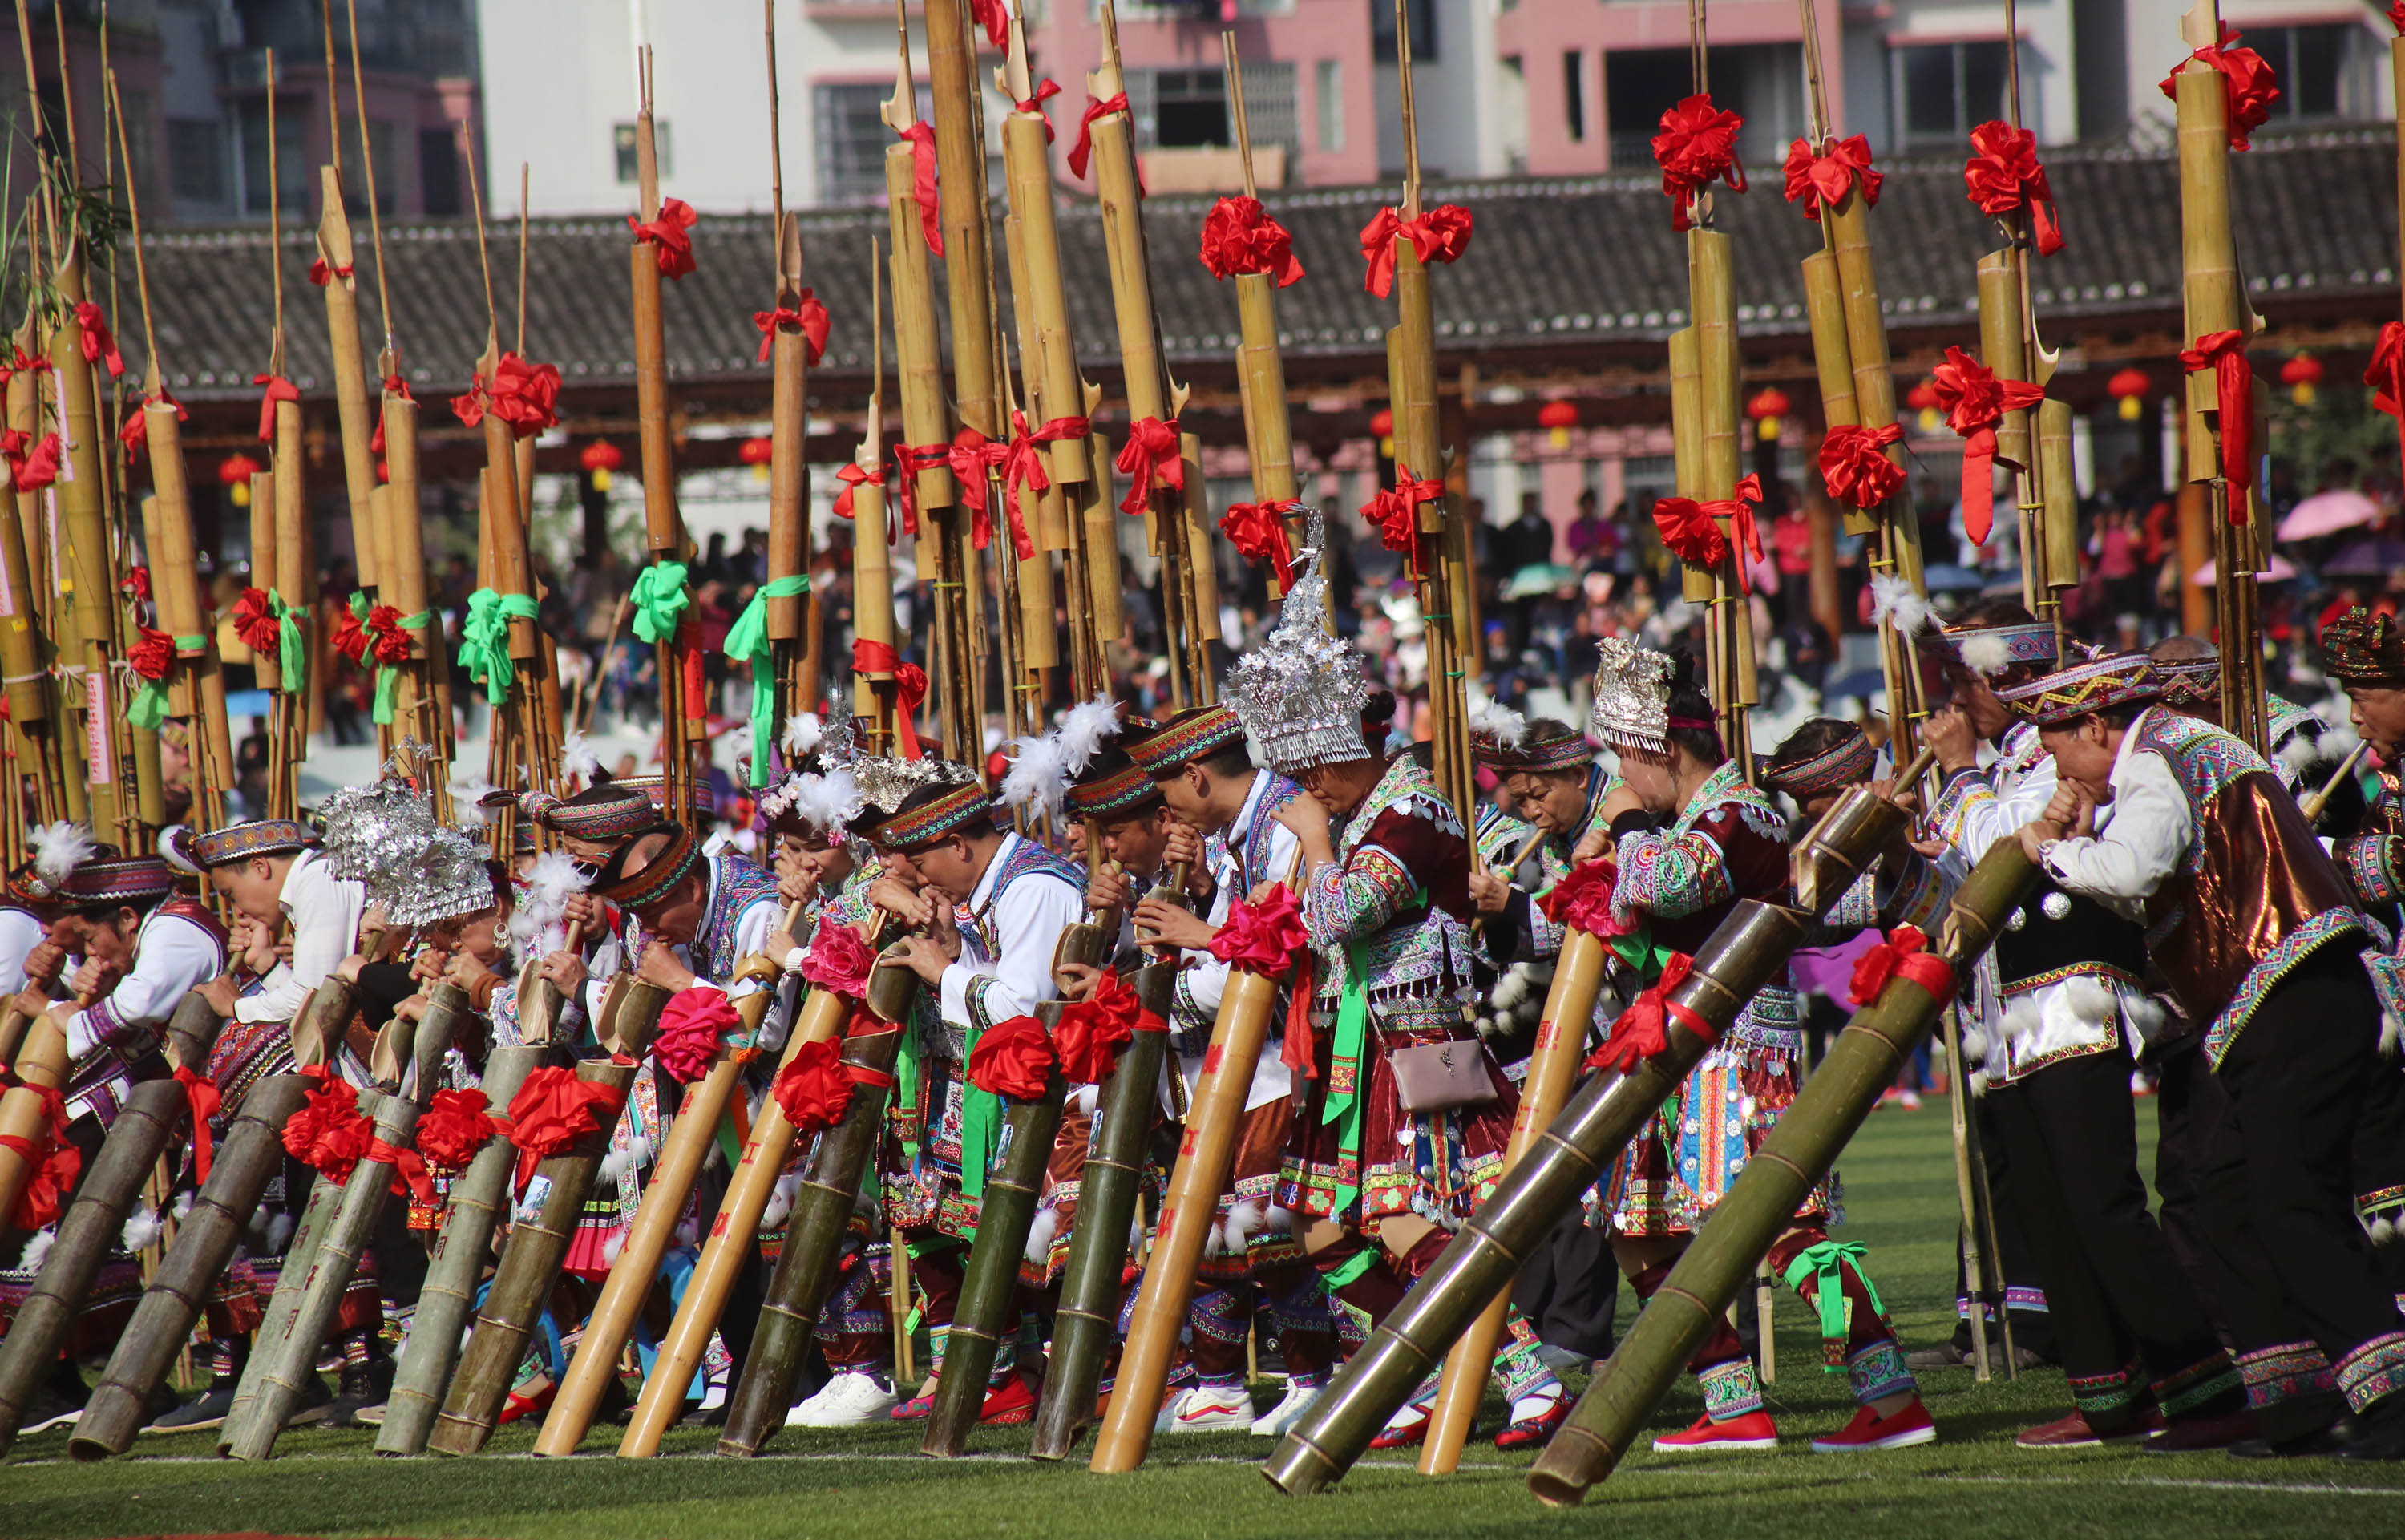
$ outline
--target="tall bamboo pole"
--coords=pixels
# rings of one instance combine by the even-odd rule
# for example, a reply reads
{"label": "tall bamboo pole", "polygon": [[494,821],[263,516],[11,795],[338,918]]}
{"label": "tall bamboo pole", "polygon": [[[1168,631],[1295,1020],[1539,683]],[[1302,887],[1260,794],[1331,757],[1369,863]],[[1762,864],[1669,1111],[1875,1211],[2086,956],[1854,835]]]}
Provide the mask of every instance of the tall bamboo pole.
{"label": "tall bamboo pole", "polygon": [[[1241,336],[1236,359],[1254,501],[1271,505],[1293,502],[1300,494],[1293,463],[1292,432],[1278,329],[1276,303],[1277,278],[1268,273],[1244,273],[1234,276]],[[1233,31],[1221,32],[1227,95],[1231,106],[1245,197],[1258,198],[1249,131],[1249,119]],[[1275,571],[1268,574],[1268,591],[1273,601],[1283,594]]]}
{"label": "tall bamboo pole", "polygon": [[[654,563],[682,561],[688,544],[678,507],[672,430],[668,406],[661,273],[653,245],[637,237],[629,247],[640,464],[643,483],[646,544]],[[655,643],[655,664],[662,692],[663,763],[673,817],[686,818],[690,812],[690,754],[694,713],[706,711],[706,702],[683,700],[676,642],[665,637]],[[640,216],[645,223],[658,219],[661,206],[655,126],[653,110],[651,50],[647,46],[639,52],[639,112],[635,119]]]}

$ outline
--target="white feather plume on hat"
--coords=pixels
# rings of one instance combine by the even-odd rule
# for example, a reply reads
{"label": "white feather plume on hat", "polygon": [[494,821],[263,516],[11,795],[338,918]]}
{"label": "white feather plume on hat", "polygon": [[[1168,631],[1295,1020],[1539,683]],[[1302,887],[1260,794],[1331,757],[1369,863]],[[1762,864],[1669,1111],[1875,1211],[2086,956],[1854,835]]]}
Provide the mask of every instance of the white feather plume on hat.
{"label": "white feather plume on hat", "polygon": [[1911,636],[1925,629],[1930,621],[1930,603],[1906,578],[1892,573],[1875,573],[1871,580],[1874,600],[1873,624],[1892,624],[1900,634]]}
{"label": "white feather plume on hat", "polygon": [[1098,692],[1097,696],[1070,709],[1053,735],[1059,745],[1065,772],[1071,776],[1082,773],[1104,742],[1117,736],[1121,727],[1117,702],[1105,692]]}
{"label": "white feather plume on hat", "polygon": [[90,830],[81,825],[63,820],[36,827],[25,837],[36,873],[53,888],[64,883],[77,867],[97,854],[98,844]]}
{"label": "white feather plume on hat", "polygon": [[824,733],[824,723],[816,713],[797,713],[787,718],[781,740],[781,746],[789,763],[796,762],[817,748]]}
{"label": "white feather plume on hat", "polygon": [[582,729],[570,729],[562,740],[560,770],[563,777],[590,777],[601,769],[599,758]]}
{"label": "white feather plume on hat", "polygon": [[565,911],[570,897],[587,889],[590,881],[584,869],[564,853],[554,851],[537,855],[513,911],[510,925],[513,938],[526,954],[560,949],[565,943]]}
{"label": "white feather plume on hat", "polygon": [[1473,713],[1470,725],[1472,731],[1488,735],[1500,746],[1509,748],[1519,747],[1526,738],[1526,721],[1523,713],[1491,699]]}
{"label": "white feather plume on hat", "polygon": [[1071,771],[1060,740],[1048,734],[1012,740],[1015,756],[999,789],[1001,803],[1015,809],[1033,805],[1060,817],[1065,806],[1065,794]]}
{"label": "white feather plume on hat", "polygon": [[2002,672],[2012,662],[2010,646],[2004,638],[1992,632],[1982,632],[1965,636],[1959,644],[1959,652],[1964,665],[1984,677],[1992,677]]}
{"label": "white feather plume on hat", "polygon": [[799,775],[790,796],[793,813],[826,836],[839,835],[863,809],[864,798],[857,781],[850,769],[834,769],[823,774]]}

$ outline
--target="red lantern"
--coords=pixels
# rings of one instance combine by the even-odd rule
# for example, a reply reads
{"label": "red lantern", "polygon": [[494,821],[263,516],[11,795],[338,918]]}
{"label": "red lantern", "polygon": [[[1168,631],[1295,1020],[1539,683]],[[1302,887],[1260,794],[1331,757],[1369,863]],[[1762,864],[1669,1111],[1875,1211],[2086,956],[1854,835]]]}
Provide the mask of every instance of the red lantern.
{"label": "red lantern", "polygon": [[217,470],[219,482],[230,489],[232,502],[238,507],[247,507],[251,502],[250,480],[263,469],[259,462],[247,455],[238,451],[222,459]]}
{"label": "red lantern", "polygon": [[1394,415],[1390,409],[1382,408],[1371,417],[1369,424],[1371,432],[1378,438],[1381,455],[1392,459],[1394,452],[1393,430],[1394,426]]}
{"label": "red lantern", "polygon": [[1906,404],[1918,413],[1918,426],[1923,433],[1934,433],[1943,422],[1938,391],[1933,380],[1925,379],[1910,389],[1906,396]]}
{"label": "red lantern", "polygon": [[2151,387],[2151,381],[2145,372],[2134,366],[2125,366],[2110,376],[2106,387],[2108,393],[2117,401],[2117,415],[2123,421],[2136,421],[2144,415],[2144,401]]}
{"label": "red lantern", "polygon": [[738,447],[738,459],[741,463],[752,467],[755,479],[766,480],[769,477],[769,465],[773,456],[773,442],[767,436],[754,436],[745,440]]}
{"label": "red lantern", "polygon": [[590,475],[595,490],[606,492],[610,488],[612,473],[624,465],[624,452],[613,443],[605,439],[591,442],[580,452],[580,465]]}
{"label": "red lantern", "polygon": [[1537,416],[1537,424],[1548,431],[1550,445],[1556,450],[1568,449],[1570,442],[1570,431],[1579,424],[1579,412],[1574,403],[1559,399],[1546,402],[1540,409]]}
{"label": "red lantern", "polygon": [[1764,388],[1746,403],[1746,414],[1756,422],[1758,436],[1762,442],[1776,443],[1782,426],[1780,420],[1790,410],[1792,405],[1791,397],[1775,386]]}
{"label": "red lantern", "polygon": [[2310,406],[2314,399],[2315,388],[2324,376],[2324,365],[2311,354],[2300,352],[2293,356],[2283,364],[2280,376],[2283,383],[2290,386],[2292,399],[2298,406]]}

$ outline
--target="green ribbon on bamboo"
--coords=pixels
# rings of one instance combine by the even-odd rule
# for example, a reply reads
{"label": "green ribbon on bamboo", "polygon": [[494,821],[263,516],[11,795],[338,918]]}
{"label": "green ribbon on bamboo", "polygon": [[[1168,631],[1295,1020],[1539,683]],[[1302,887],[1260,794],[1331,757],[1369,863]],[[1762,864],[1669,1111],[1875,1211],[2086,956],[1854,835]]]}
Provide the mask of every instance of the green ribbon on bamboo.
{"label": "green ribbon on bamboo", "polygon": [[1347,942],[1345,978],[1341,990],[1339,1010],[1332,1038],[1329,1093],[1323,1113],[1323,1123],[1339,1125],[1338,1171],[1352,1171],[1357,1180],[1336,1187],[1332,1212],[1341,1213],[1349,1208],[1361,1194],[1357,1180],[1364,1108],[1360,1094],[1370,1018],[1363,957],[1360,950]]}
{"label": "green ribbon on bamboo", "polygon": [[661,559],[638,573],[629,594],[633,630],[640,639],[654,644],[674,641],[684,611],[690,606],[691,597],[687,589],[688,567],[682,562]]}
{"label": "green ribbon on bamboo", "polygon": [[[146,730],[156,730],[169,715],[169,694],[164,677],[157,680],[144,679],[134,693],[128,708],[127,719],[133,727]],[[194,652],[205,647],[206,638],[202,635],[177,636],[172,639],[178,653]]]}
{"label": "green ribbon on bamboo", "polygon": [[972,1024],[965,1034],[962,1080],[961,1190],[964,1198],[981,1199],[1004,1112],[1002,1097],[981,1089],[966,1079],[965,1067],[985,1029]]}
{"label": "green ribbon on bamboo", "polygon": [[[1815,1301],[1823,1339],[1842,1342],[1849,1336],[1851,1304],[1844,1290],[1843,1264],[1850,1260],[1876,1313],[1884,1314],[1884,1304],[1861,1262],[1867,1250],[1862,1243],[1823,1240],[1797,1254],[1786,1267],[1782,1280],[1791,1289],[1798,1289],[1805,1277],[1815,1278]],[[1826,1365],[1830,1372],[1846,1372],[1843,1363]]]}
{"label": "green ribbon on bamboo", "polygon": [[300,617],[302,612],[281,599],[276,590],[271,587],[267,592],[269,613],[278,621],[279,691],[296,695],[305,693],[308,660],[308,651]]}
{"label": "green ribbon on bamboo", "polygon": [[724,644],[724,655],[730,662],[744,661],[750,665],[752,687],[750,784],[756,788],[767,784],[776,732],[776,681],[771,664],[772,644],[767,631],[767,612],[769,600],[799,597],[810,591],[808,575],[798,573],[772,580],[759,586],[727,632]]}
{"label": "green ribbon on bamboo", "polygon": [[459,662],[469,679],[485,684],[488,702],[496,707],[506,702],[516,671],[508,644],[513,618],[535,619],[538,606],[531,597],[482,586],[470,595],[463,625]]}
{"label": "green ribbon on bamboo", "polygon": [[[400,669],[397,664],[378,662],[372,719],[379,726],[391,725],[395,720]],[[364,626],[373,608],[364,592],[356,591],[350,596],[349,606],[355,618]],[[397,626],[404,629],[422,630],[430,624],[433,613],[430,608],[398,619]],[[373,654],[373,637],[369,643]]]}

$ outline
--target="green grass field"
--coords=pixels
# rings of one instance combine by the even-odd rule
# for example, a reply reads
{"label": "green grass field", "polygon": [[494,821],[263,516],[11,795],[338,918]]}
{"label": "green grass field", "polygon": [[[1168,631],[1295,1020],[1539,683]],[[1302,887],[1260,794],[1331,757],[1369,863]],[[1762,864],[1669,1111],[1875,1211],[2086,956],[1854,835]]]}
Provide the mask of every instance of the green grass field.
{"label": "green grass field", "polygon": [[[1114,1479],[1024,1460],[1025,1428],[979,1430],[969,1459],[943,1463],[919,1458],[915,1430],[783,1434],[754,1462],[714,1458],[715,1432],[673,1433],[661,1461],[619,1462],[601,1452],[563,1463],[529,1458],[530,1432],[504,1431],[490,1455],[469,1461],[381,1461],[368,1453],[372,1430],[293,1432],[272,1464],[246,1465],[210,1459],[213,1434],[142,1440],[135,1458],[91,1467],[66,1462],[63,1432],[25,1440],[0,1472],[0,1536],[64,1537],[263,1533],[281,1535],[644,1536],[1158,1535],[1211,1537],[1583,1533],[1643,1524],[1656,1533],[1852,1539],[1869,1533],[2097,1534],[2405,1533],[2405,1469],[2311,1462],[2251,1462],[2216,1456],[2153,1457],[2124,1449],[2024,1454],[2011,1445],[2012,1433],[2069,1407],[2057,1370],[1979,1386],[1967,1370],[1933,1377],[1923,1390],[1942,1430],[1938,1445],[1890,1454],[1816,1458],[1807,1438],[1843,1424],[1852,1410],[1843,1378],[1820,1372],[1813,1322],[1790,1295],[1779,1312],[1780,1376],[1768,1393],[1787,1442],[1779,1454],[1676,1458],[1640,1452],[1574,1513],[1540,1508],[1524,1486],[1528,1458],[1473,1444],[1457,1476],[1430,1482],[1399,1457],[1372,1457],[1330,1493],[1302,1502],[1278,1494],[1257,1473],[1268,1442],[1228,1434],[1160,1441],[1144,1471]],[[1944,1109],[1877,1113],[1844,1162],[1849,1222],[1840,1234],[1863,1242],[1907,1346],[1926,1346],[1951,1329],[1952,1180]],[[1660,1412],[1658,1429],[1685,1425],[1699,1409],[1690,1382]],[[613,1429],[588,1444],[613,1448]]]}

